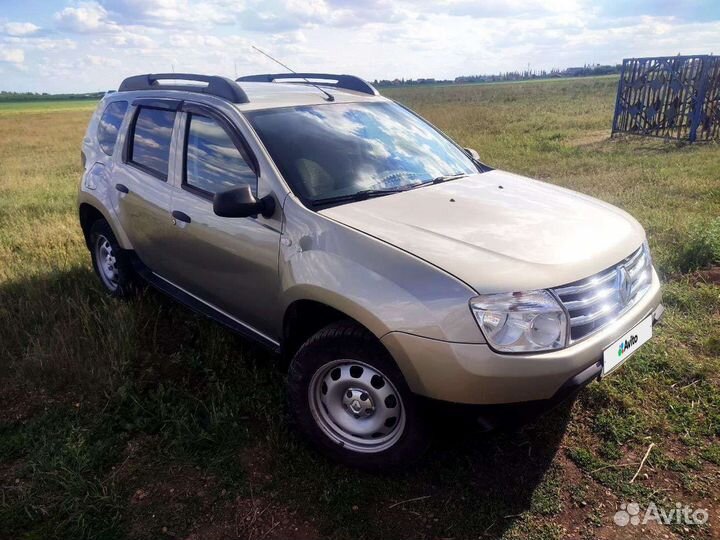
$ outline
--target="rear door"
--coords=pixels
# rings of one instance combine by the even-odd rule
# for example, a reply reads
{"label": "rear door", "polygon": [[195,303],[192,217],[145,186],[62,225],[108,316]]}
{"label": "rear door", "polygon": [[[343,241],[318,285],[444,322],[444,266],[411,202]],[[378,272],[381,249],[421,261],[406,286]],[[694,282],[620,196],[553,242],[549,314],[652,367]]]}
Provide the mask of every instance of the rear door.
{"label": "rear door", "polygon": [[168,181],[174,173],[174,162],[171,158],[173,145],[177,136],[176,124],[179,120],[178,109],[181,101],[166,99],[140,99],[133,102],[134,109],[125,140],[122,162],[115,172],[114,180],[118,198],[117,209],[118,217],[140,260],[153,271],[162,275],[173,265],[164,249],[174,232],[170,208],[173,188]]}
{"label": "rear door", "polygon": [[164,277],[210,305],[224,312],[251,329],[273,339],[280,315],[277,297],[279,289],[278,260],[281,220],[280,204],[272,217],[225,218],[217,216],[213,210],[213,194],[232,188],[247,185],[257,197],[269,194],[260,176],[258,163],[237,126],[219,111],[203,105],[183,102],[182,136],[178,140],[178,151],[174,182],[176,186],[172,202],[172,213],[175,220],[174,233],[163,248],[173,261],[172,267]]}

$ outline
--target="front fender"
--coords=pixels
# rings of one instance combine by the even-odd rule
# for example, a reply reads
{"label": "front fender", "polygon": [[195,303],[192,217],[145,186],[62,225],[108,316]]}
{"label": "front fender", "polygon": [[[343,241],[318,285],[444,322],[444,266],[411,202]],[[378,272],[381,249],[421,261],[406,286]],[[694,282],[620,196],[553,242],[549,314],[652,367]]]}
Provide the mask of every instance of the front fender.
{"label": "front fender", "polygon": [[280,273],[283,303],[285,308],[297,300],[312,300],[329,306],[355,319],[380,338],[389,332],[402,332],[439,340],[472,343],[484,343],[483,337],[469,309],[468,301],[475,294],[468,286],[436,267],[402,250],[306,209],[289,196],[284,207],[285,221],[280,253]]}

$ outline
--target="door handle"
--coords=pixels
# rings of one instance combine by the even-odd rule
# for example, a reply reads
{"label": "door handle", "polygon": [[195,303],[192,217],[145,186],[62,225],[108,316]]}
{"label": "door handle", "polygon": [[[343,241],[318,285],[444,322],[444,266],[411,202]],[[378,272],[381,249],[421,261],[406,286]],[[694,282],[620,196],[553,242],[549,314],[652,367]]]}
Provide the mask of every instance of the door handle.
{"label": "door handle", "polygon": [[175,219],[179,221],[181,221],[185,223],[190,223],[192,218],[183,212],[177,210],[173,210],[171,215]]}
{"label": "door handle", "polygon": [[116,190],[122,193],[128,194],[129,193],[129,189],[123,184],[119,183],[115,185]]}

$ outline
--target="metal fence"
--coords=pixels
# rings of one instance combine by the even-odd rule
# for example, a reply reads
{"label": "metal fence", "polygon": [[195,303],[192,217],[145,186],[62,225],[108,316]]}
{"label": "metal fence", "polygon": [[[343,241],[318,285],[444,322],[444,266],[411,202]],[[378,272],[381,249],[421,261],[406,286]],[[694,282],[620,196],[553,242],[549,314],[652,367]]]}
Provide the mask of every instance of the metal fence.
{"label": "metal fence", "polygon": [[682,56],[624,59],[618,88],[612,133],[625,133],[693,141],[699,140],[706,141],[720,139],[720,57],[709,55]]}

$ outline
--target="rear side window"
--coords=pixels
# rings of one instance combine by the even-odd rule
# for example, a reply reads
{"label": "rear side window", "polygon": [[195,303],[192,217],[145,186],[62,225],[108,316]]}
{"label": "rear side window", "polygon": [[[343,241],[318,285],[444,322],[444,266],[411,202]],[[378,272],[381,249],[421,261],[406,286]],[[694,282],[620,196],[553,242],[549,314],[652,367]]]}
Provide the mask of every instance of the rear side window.
{"label": "rear side window", "polygon": [[130,149],[129,161],[137,165],[141,168],[163,180],[167,180],[171,138],[176,112],[172,111],[141,107],[138,112],[133,131],[132,143]]}
{"label": "rear side window", "polygon": [[112,155],[119,132],[120,127],[123,121],[128,105],[128,101],[117,101],[109,104],[105,109],[98,124],[97,133],[98,142],[102,150],[108,155]]}
{"label": "rear side window", "polygon": [[186,175],[185,180],[186,185],[208,194],[213,194],[237,187],[248,185],[256,193],[257,179],[255,173],[243,155],[224,128],[213,119],[190,113],[187,131]]}

